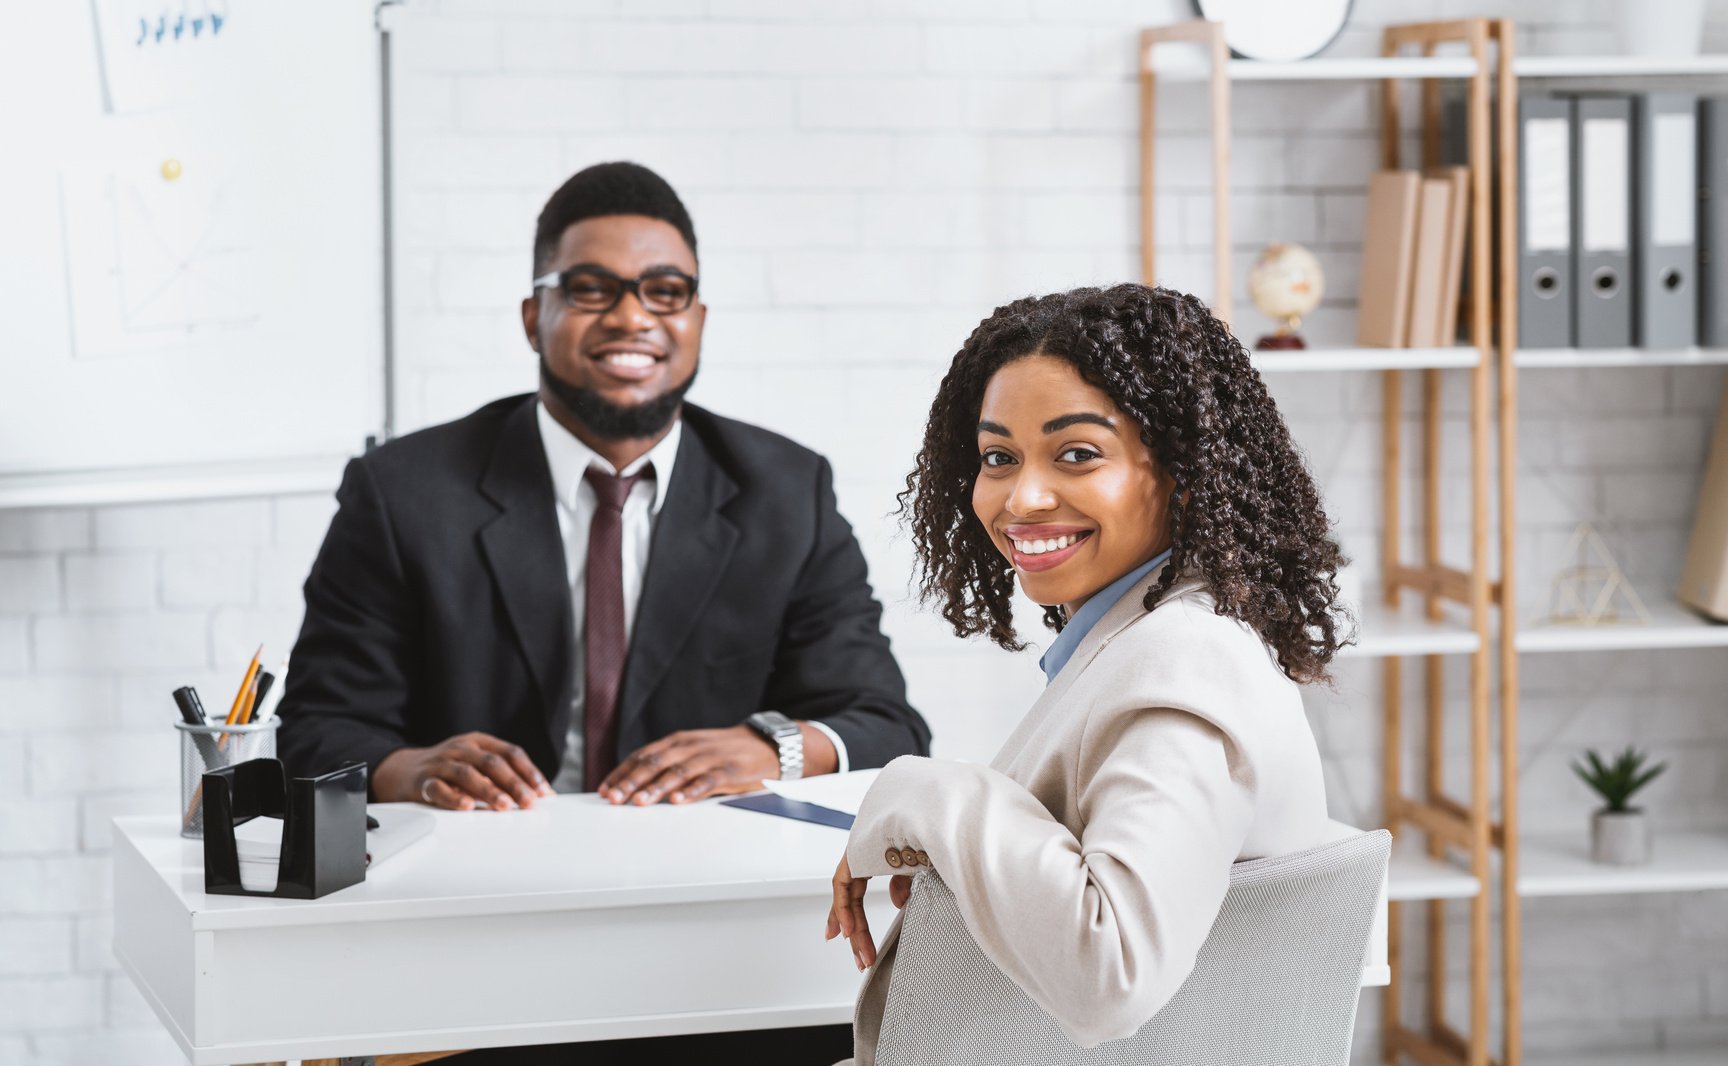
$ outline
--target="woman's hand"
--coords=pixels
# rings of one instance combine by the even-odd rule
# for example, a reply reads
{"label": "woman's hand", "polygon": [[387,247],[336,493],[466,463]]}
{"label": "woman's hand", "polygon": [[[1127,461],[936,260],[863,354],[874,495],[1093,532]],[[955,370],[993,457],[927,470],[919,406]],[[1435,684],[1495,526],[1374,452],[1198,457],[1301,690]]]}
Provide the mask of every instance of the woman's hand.
{"label": "woman's hand", "polygon": [[851,943],[858,968],[861,972],[875,963],[876,951],[863,905],[863,901],[869,877],[852,877],[847,858],[843,854],[833,878],[833,902],[827,924],[825,939],[831,940],[837,935],[844,935]]}
{"label": "woman's hand", "polygon": [[911,875],[892,875],[890,882],[890,899],[896,909],[903,909],[909,899],[911,880]]}

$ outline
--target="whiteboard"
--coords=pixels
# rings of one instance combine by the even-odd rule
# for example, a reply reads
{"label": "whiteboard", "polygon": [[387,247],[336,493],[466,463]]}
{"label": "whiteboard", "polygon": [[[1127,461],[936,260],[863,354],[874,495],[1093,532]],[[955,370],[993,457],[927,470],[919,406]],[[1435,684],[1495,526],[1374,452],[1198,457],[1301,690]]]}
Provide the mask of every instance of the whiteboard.
{"label": "whiteboard", "polygon": [[333,486],[343,457],[356,453],[383,422],[382,188],[378,43],[368,0],[29,0],[10,4],[0,40],[0,315],[0,502],[11,487],[108,479],[122,484],[209,467],[244,486],[247,470],[325,469]]}

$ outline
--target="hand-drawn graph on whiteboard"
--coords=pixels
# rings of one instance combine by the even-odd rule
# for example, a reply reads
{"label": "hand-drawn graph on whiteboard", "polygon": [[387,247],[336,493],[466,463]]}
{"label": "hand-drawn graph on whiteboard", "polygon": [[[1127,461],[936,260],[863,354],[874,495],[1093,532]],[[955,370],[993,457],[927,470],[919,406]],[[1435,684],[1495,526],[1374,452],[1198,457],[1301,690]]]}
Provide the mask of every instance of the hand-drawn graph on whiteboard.
{"label": "hand-drawn graph on whiteboard", "polygon": [[219,84],[221,70],[236,48],[230,43],[240,27],[231,20],[227,0],[94,0],[104,87],[109,113],[124,113],[195,102],[200,90]]}
{"label": "hand-drawn graph on whiteboard", "polygon": [[258,287],[268,283],[257,268],[255,221],[259,216],[253,183],[229,173],[215,159],[166,157],[140,160],[109,169],[64,174],[60,200],[67,246],[74,354],[81,358],[119,356],[210,339],[212,334],[253,325],[259,317]]}

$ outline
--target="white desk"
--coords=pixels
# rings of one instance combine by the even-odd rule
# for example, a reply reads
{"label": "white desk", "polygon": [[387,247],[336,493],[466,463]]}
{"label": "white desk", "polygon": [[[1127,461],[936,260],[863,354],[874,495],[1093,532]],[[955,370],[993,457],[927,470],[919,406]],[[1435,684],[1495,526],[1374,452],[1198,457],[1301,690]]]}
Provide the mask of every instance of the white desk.
{"label": "white desk", "polygon": [[[592,795],[562,795],[524,812],[437,812],[434,833],[378,865],[365,882],[311,902],[204,894],[201,843],[180,839],[175,815],[115,820],[115,950],[119,960],[196,1066],[302,1058],[426,1051],[850,1022],[859,977],[846,944],[821,940],[830,900],[829,880],[845,845],[844,831],[701,802],[685,807],[611,807]],[[1364,970],[1364,985],[1386,983],[1384,901]],[[872,885],[868,911],[879,940],[894,914],[885,883]]]}
{"label": "white desk", "polygon": [[[363,883],[313,901],[206,895],[200,842],[181,840],[174,815],[116,819],[114,951],[194,1065],[482,1047],[850,1022],[860,976],[844,941],[823,942],[831,877],[847,838],[841,830],[703,803],[683,807],[613,808],[589,794],[547,799],[528,812],[438,812],[435,833],[378,865]],[[893,918],[885,883],[872,886],[869,914],[879,936]]]}

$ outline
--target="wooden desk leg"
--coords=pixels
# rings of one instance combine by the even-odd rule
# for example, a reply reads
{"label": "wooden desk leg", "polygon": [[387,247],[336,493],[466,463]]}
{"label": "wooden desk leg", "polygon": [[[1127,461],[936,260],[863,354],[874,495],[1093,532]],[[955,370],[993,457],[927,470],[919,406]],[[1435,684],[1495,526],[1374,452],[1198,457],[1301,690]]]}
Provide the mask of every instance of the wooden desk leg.
{"label": "wooden desk leg", "polygon": [[[375,1066],[415,1066],[465,1053],[459,1049],[450,1051],[378,1055],[372,1059]],[[344,1060],[339,1058],[302,1059],[302,1066],[342,1066]],[[255,1064],[254,1065],[257,1066],[286,1066],[282,1063]]]}

